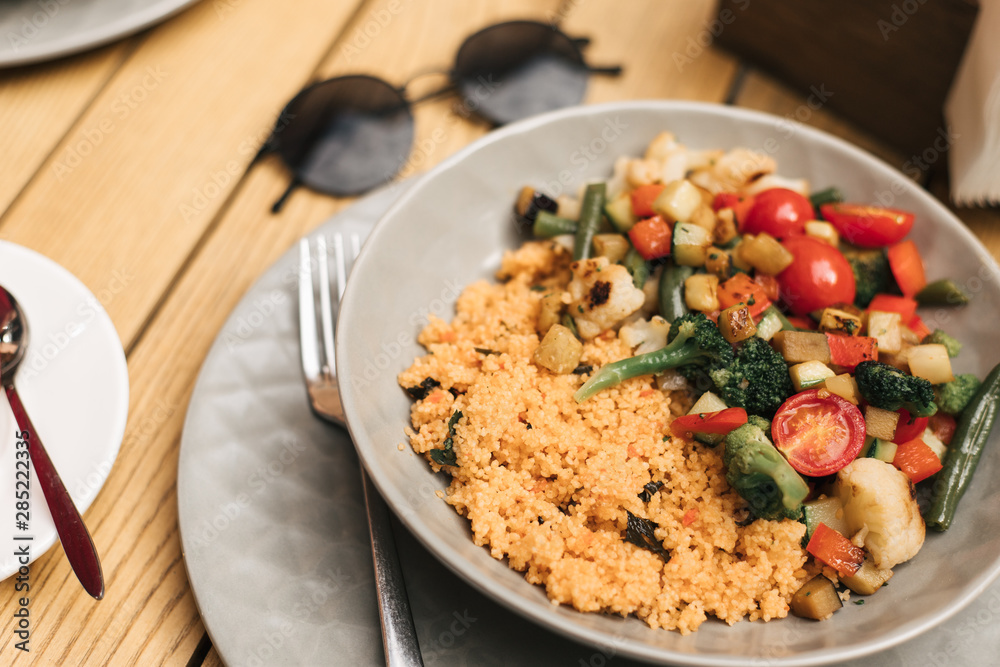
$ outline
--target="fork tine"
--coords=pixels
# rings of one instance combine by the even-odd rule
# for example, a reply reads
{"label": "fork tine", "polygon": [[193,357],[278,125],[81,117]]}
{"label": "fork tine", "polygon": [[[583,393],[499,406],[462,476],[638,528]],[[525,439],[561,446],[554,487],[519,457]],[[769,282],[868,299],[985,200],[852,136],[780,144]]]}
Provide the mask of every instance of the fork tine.
{"label": "fork tine", "polygon": [[[331,375],[335,374],[335,365],[332,310],[330,283],[329,260],[325,236],[319,236],[317,243],[317,247],[319,262],[321,331],[326,367]],[[337,236],[334,240],[335,251],[339,245]]]}
{"label": "fork tine", "polygon": [[[346,285],[346,274],[349,272],[346,267],[346,262],[342,251],[337,257],[339,263],[338,270],[338,301],[342,300]],[[351,247],[351,263],[353,268],[353,262],[359,254],[360,250],[360,239],[358,234],[354,233],[350,235]]]}
{"label": "fork tine", "polygon": [[303,238],[300,242],[299,275],[299,318],[300,346],[303,371],[306,378],[316,378],[320,372],[319,350],[317,346],[316,331],[316,321],[309,241]]}

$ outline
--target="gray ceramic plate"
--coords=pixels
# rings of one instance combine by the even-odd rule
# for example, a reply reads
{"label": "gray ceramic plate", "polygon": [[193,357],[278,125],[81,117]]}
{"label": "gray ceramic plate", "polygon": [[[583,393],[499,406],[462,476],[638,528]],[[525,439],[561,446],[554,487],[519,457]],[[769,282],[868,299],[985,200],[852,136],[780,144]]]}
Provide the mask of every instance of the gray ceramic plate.
{"label": "gray ceramic plate", "polygon": [[16,66],[47,60],[92,48],[134,33],[177,13],[198,0],[3,0],[0,4],[0,35],[4,36],[0,44],[0,67]]}
{"label": "gray ceramic plate", "polygon": [[422,543],[454,572],[495,600],[559,633],[627,655],[657,662],[693,665],[818,665],[865,655],[914,637],[958,611],[984,589],[1000,570],[1000,498],[989,482],[1000,475],[1000,454],[995,453],[997,433],[948,535],[931,535],[918,557],[898,570],[890,586],[861,607],[851,606],[824,624],[792,619],[772,623],[706,624],[693,636],[653,630],[638,620],[578,612],[550,604],[543,591],[472,543],[467,522],[434,494],[446,488],[446,476],[436,474],[404,444],[410,401],[396,384],[396,375],[424,351],[413,341],[430,311],[448,318],[460,288],[495,271],[502,251],[523,240],[510,212],[518,188],[528,183],[555,194],[564,189],[575,190],[585,179],[607,177],[616,156],[640,154],[658,131],[670,130],[687,146],[705,148],[748,146],[773,154],[783,175],[808,177],[816,188],[838,185],[851,200],[880,201],[917,213],[918,222],[911,235],[925,254],[929,276],[952,276],[975,294],[975,306],[962,310],[923,313],[931,326],[944,325],[967,344],[956,370],[982,375],[1000,359],[995,340],[1000,271],[985,249],[940,203],[883,162],[830,135],[768,115],[730,107],[678,102],[636,102],[576,108],[545,115],[496,131],[443,162],[403,195],[376,226],[350,278],[338,325],[338,357],[345,408],[359,454],[390,506]]}

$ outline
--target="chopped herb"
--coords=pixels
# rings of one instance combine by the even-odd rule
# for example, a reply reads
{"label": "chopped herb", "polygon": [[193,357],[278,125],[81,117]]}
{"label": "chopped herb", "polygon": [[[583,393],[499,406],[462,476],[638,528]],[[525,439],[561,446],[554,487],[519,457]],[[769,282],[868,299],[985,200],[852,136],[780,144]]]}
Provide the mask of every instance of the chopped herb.
{"label": "chopped herb", "polygon": [[811,591],[807,591],[805,595],[807,597],[811,595]]}
{"label": "chopped herb", "polygon": [[434,449],[429,452],[432,460],[440,465],[457,466],[457,458],[453,448],[456,424],[464,414],[459,410],[453,414],[448,423],[448,436],[443,443],[442,448]]}
{"label": "chopped herb", "polygon": [[527,423],[526,421],[526,428],[529,430],[533,429],[533,427],[531,423]]}
{"label": "chopped herb", "polygon": [[450,387],[448,391],[456,398],[459,396],[464,394],[465,392],[454,387]]}
{"label": "chopped herb", "polygon": [[865,604],[865,600],[864,599],[860,599],[860,600],[853,601],[855,605],[863,605]]}
{"label": "chopped herb", "polygon": [[497,351],[486,348],[475,347],[474,350],[481,354],[488,355],[492,355],[501,354]]}
{"label": "chopped herb", "polygon": [[625,540],[639,547],[650,551],[658,555],[666,562],[670,560],[670,553],[662,545],[655,535],[656,524],[649,520],[634,515],[627,510],[627,527]]}
{"label": "chopped herb", "polygon": [[580,313],[584,313],[584,309],[582,305],[578,305],[578,312]]}
{"label": "chopped herb", "polygon": [[440,382],[427,376],[418,386],[406,388],[404,389],[414,400],[421,400],[427,397],[431,390],[441,386]]}
{"label": "chopped herb", "polygon": [[848,319],[843,322],[845,329],[849,335],[853,335],[854,332],[857,327],[857,322],[852,319]]}
{"label": "chopped herb", "polygon": [[535,285],[530,288],[531,291],[540,292],[545,291],[549,288],[543,285]]}
{"label": "chopped herb", "polygon": [[754,296],[752,295],[751,294],[748,300],[748,305],[753,306],[751,305],[755,305],[756,301]]}
{"label": "chopped herb", "polygon": [[651,482],[644,485],[644,490],[637,495],[644,502],[649,502],[653,494],[660,490],[664,485],[662,481],[654,481],[656,482]]}
{"label": "chopped herb", "polygon": [[574,374],[581,375],[590,374],[593,370],[593,365],[578,365],[572,372]]}

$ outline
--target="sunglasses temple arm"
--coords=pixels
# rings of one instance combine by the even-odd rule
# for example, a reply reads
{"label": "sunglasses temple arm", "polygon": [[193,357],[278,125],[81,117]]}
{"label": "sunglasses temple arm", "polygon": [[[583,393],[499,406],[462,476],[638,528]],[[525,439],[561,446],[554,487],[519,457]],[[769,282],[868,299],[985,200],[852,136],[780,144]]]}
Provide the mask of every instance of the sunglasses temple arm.
{"label": "sunglasses temple arm", "polygon": [[620,66],[595,67],[587,65],[588,72],[592,74],[600,74],[614,76],[618,76],[622,74],[623,68]]}
{"label": "sunglasses temple arm", "polygon": [[280,212],[295,189],[296,189],[302,184],[297,178],[293,177],[288,186],[281,196],[274,203],[271,208],[271,213],[276,214]]}

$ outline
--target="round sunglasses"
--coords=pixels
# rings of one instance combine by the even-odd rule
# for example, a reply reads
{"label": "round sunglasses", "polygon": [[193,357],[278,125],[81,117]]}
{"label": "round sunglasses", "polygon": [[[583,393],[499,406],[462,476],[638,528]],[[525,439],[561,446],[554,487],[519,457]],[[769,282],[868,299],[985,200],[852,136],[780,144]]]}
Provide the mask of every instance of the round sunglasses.
{"label": "round sunglasses", "polygon": [[413,104],[454,92],[460,96],[465,109],[499,125],[582,102],[590,73],[620,75],[621,67],[593,67],[586,64],[582,50],[589,42],[588,38],[571,38],[551,24],[521,19],[489,26],[466,38],[458,50],[447,86],[413,100],[406,98],[407,84],[397,88],[381,79],[366,75],[349,75],[332,78],[305,87],[284,107],[271,133],[250,166],[266,155],[277,154],[293,174],[289,186],[271,209],[278,213],[292,192],[300,185],[334,196],[356,196],[390,180],[404,167],[414,140]]}

